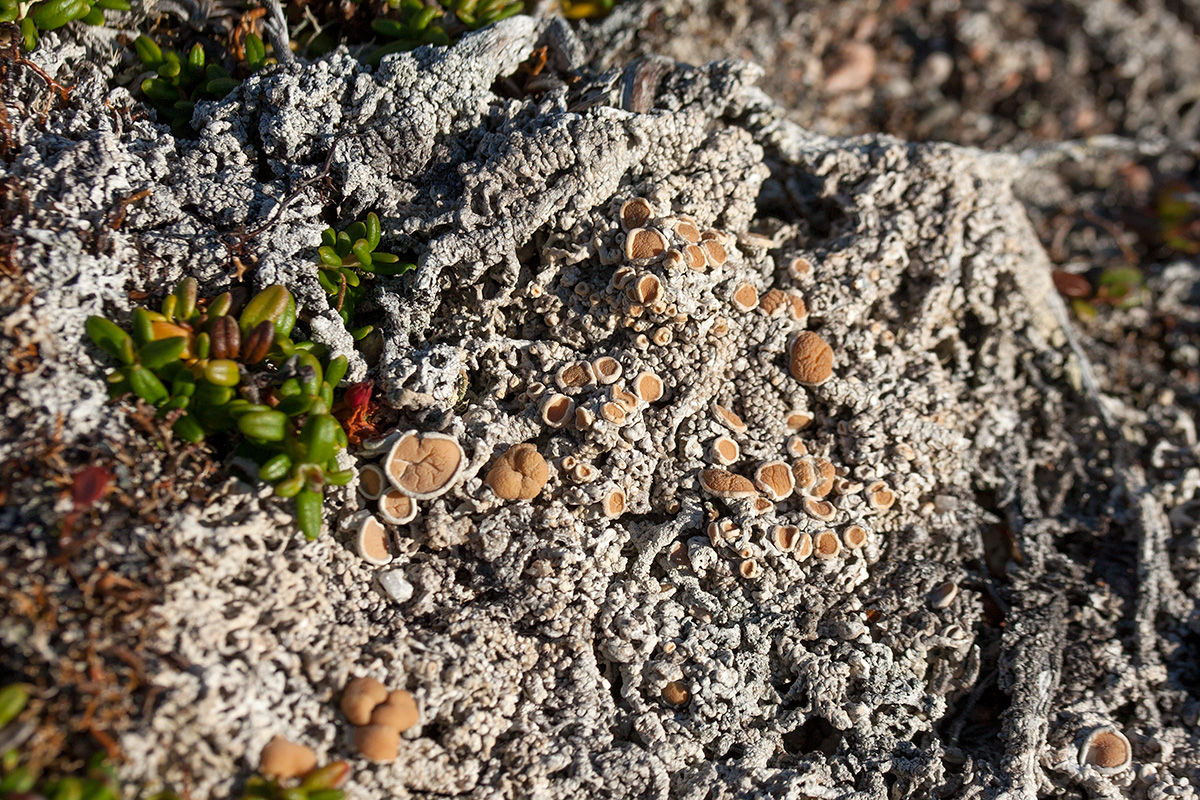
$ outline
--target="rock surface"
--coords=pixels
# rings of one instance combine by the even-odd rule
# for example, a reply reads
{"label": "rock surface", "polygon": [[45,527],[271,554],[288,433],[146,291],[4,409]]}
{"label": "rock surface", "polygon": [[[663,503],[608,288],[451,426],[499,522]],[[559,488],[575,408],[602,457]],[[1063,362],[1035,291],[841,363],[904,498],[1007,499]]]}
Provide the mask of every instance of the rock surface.
{"label": "rock surface", "polygon": [[[555,75],[583,66],[584,51],[560,25],[518,16],[452,46],[393,57],[374,73],[344,54],[255,76],[222,103],[197,108],[197,140],[178,139],[131,110],[131,98],[83,70],[67,109],[23,121],[9,174],[25,192],[12,224],[19,261],[36,295],[21,317],[44,344],[37,372],[4,379],[6,424],[63,417],[63,437],[140,436],[104,403],[102,358],[82,337],[88,313],[127,314],[130,290],[157,292],[188,273],[210,294],[232,285],[236,255],[255,287],[282,281],[297,295],[314,338],[355,359],[351,378],[372,377],[410,429],[454,435],[470,461],[454,487],[397,530],[384,590],[343,525],[304,545],[279,505],[242,487],[124,536],[156,542],[155,567],[170,576],[152,613],[153,680],[165,690],[149,719],[121,738],[129,780],[186,785],[197,798],[227,794],[276,734],[313,747],[322,760],[354,757],[337,696],[349,678],[366,674],[413,693],[422,714],[389,766],[356,760],[350,797],[872,797],[1195,796],[1198,707],[1177,620],[1195,620],[1195,572],[1172,573],[1169,510],[1191,531],[1195,477],[1148,484],[1124,415],[1103,399],[1053,288],[1046,258],[1012,186],[1025,168],[1017,157],[875,137],[830,139],[803,131],[755,84],[760,70],[735,61],[694,68],[653,58],[524,97],[503,82],[537,46],[548,45]],[[330,208],[341,223],[377,211],[389,250],[418,253],[419,270],[373,284],[383,346],[374,366],[357,354],[316,279],[315,254]],[[719,435],[741,446],[735,475],[802,450],[840,469],[831,494],[766,503],[708,496],[697,483]],[[667,254],[630,264],[618,218],[623,201],[646,197],[669,248],[686,249],[678,218],[688,216],[723,250],[697,270]],[[495,457],[528,441],[550,462],[549,482],[534,500],[500,501],[482,482]],[[562,369],[603,356],[620,361],[625,389],[643,371],[662,378],[664,397],[620,407],[612,386],[563,384]],[[867,546],[804,561],[776,546],[777,524],[809,534],[865,527]],[[788,373],[790,340],[811,329],[834,348],[834,377],[805,388]],[[1107,725],[1124,732],[1135,751],[1130,769],[1105,775],[1078,760],[1086,736]],[[730,299],[744,284],[801,295],[807,312],[736,308]],[[540,398],[564,392],[584,414],[560,429],[542,422]],[[1115,584],[1087,567],[1092,548],[1111,548],[1127,579]],[[340,519],[372,506],[350,489],[333,500]],[[619,488],[626,499],[619,517],[602,513],[604,497]],[[877,481],[896,494],[889,508],[866,494]],[[0,642],[20,648],[19,626],[3,627]],[[150,188],[112,225],[121,200]]]}

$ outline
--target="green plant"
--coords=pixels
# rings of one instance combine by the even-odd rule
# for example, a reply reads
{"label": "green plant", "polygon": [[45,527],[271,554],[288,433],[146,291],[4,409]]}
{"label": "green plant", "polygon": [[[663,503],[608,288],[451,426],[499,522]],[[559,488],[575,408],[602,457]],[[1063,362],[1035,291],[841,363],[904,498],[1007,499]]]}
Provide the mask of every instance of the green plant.
{"label": "green plant", "polygon": [[439,0],[433,5],[427,5],[420,0],[387,0],[387,5],[394,16],[381,17],[371,21],[371,28],[380,36],[391,41],[373,51],[368,59],[371,64],[378,65],[384,56],[413,49],[421,45],[447,45],[454,41],[465,31],[478,29],[519,13],[525,8],[522,0]]}
{"label": "green plant", "polygon": [[1162,187],[1157,194],[1156,210],[1159,226],[1159,239],[1172,251],[1189,255],[1200,253],[1200,194],[1185,181],[1175,181]]}
{"label": "green plant", "polygon": [[346,761],[337,761],[322,767],[315,768],[300,778],[299,782],[294,785],[287,785],[279,779],[256,776],[247,781],[243,794],[243,800],[343,800],[345,792],[340,788],[348,776],[350,767]]}
{"label": "green plant", "polygon": [[[141,84],[142,91],[164,120],[168,120],[177,129],[189,125],[196,101],[222,99],[241,83],[240,79],[234,77],[221,64],[210,60],[202,44],[196,43],[189,49],[186,59],[173,49],[163,49],[149,37],[142,35],[135,40],[134,46],[138,56],[145,67],[156,71],[158,77],[146,78]],[[245,59],[241,72],[252,74],[271,62],[267,56],[265,46],[260,37],[252,33],[246,36],[244,45]]]}
{"label": "green plant", "polygon": [[560,0],[564,17],[571,19],[600,19],[609,13],[615,4],[616,0]]}
{"label": "green plant", "polygon": [[413,263],[401,263],[398,256],[377,250],[381,235],[380,218],[372,211],[364,221],[354,222],[341,232],[329,227],[322,233],[322,245],[317,252],[320,259],[318,278],[322,286],[331,297],[337,297],[333,305],[356,341],[365,337],[373,330],[372,326],[356,326],[354,319],[355,311],[366,290],[364,274],[399,275],[416,268]]}
{"label": "green plant", "polygon": [[298,526],[310,540],[316,537],[321,529],[323,486],[346,484],[354,473],[338,468],[336,453],[347,446],[346,433],[331,412],[334,390],[349,366],[343,355],[322,366],[310,343],[294,343],[290,336],[296,320],[296,303],[285,287],[275,284],[253,296],[235,319],[229,292],[202,303],[197,300],[197,282],[188,277],[164,300],[158,313],[139,307],[132,314],[132,335],[101,316],[88,317],[86,328],[91,341],[121,363],[108,376],[110,396],[132,393],[156,407],[160,416],[174,415],[173,430],[177,437],[196,444],[215,434],[229,434],[239,441],[238,452],[259,465],[259,478],[274,484],[277,495],[294,499]]}
{"label": "green plant", "polygon": [[15,0],[0,0],[0,22],[18,22],[27,51],[37,48],[40,31],[56,30],[72,21],[79,20],[92,25],[101,26],[105,24],[104,10],[130,11],[131,6],[128,0],[48,0],[32,3]]}

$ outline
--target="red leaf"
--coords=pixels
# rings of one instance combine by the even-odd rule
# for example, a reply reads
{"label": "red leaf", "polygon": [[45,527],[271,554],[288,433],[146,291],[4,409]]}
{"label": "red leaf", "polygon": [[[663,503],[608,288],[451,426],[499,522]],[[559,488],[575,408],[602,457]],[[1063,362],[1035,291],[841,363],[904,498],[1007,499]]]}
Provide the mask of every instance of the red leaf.
{"label": "red leaf", "polygon": [[105,467],[94,465],[83,468],[73,475],[71,494],[75,510],[85,509],[95,503],[104,495],[112,480],[112,473]]}

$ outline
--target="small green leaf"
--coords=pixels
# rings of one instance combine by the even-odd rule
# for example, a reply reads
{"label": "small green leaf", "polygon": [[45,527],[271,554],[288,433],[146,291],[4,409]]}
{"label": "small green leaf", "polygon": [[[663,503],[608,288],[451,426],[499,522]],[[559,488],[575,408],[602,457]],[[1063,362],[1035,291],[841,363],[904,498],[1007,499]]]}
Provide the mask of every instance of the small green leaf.
{"label": "small green leaf", "polygon": [[152,370],[158,370],[170,362],[178,360],[187,346],[187,339],[183,337],[171,337],[147,342],[138,349],[138,359],[142,365]]}
{"label": "small green leaf", "polygon": [[106,20],[103,9],[93,6],[89,12],[80,18],[83,23],[97,27],[102,27],[106,24]]}
{"label": "small green leaf", "polygon": [[182,64],[173,51],[169,51],[165,55],[164,61],[157,67],[156,71],[159,77],[168,80],[178,78],[181,73],[183,68]]}
{"label": "small green leaf", "polygon": [[295,500],[297,524],[307,539],[312,540],[318,538],[322,525],[322,494],[308,489],[302,489],[296,496]]}
{"label": "small green leaf", "polygon": [[138,56],[144,65],[150,68],[154,68],[163,62],[163,55],[161,49],[156,42],[144,35],[139,35],[133,44]]}
{"label": "small green leaf", "polygon": [[80,19],[88,14],[91,9],[91,4],[86,0],[49,0],[35,6],[30,15],[39,30],[45,31],[57,29],[76,19]]}
{"label": "small green leaf", "polygon": [[288,337],[294,328],[297,317],[297,308],[294,297],[289,291],[287,294],[287,303],[283,313],[279,318],[275,320],[275,329],[276,339]]}
{"label": "small green leaf", "polygon": [[195,70],[202,71],[205,65],[206,59],[206,54],[203,45],[197,42],[188,50],[187,65]]}
{"label": "small green leaf", "polygon": [[240,381],[239,363],[231,359],[211,359],[205,366],[204,376],[207,381],[218,386],[231,387],[236,386]]}
{"label": "small green leaf", "polygon": [[325,382],[332,386],[336,387],[345,375],[348,368],[348,360],[346,356],[341,355],[330,360],[325,371]]}
{"label": "small green leaf", "polygon": [[18,716],[28,703],[29,697],[27,690],[21,685],[13,684],[0,689],[0,729]]}
{"label": "small green leaf", "polygon": [[153,339],[152,319],[148,310],[142,307],[138,307],[132,312],[131,319],[132,332],[135,343],[139,345],[143,345]]}
{"label": "small green leaf", "polygon": [[285,437],[289,418],[286,414],[277,410],[255,412],[241,415],[237,420],[238,427],[245,435],[265,441],[282,441]]}
{"label": "small green leaf", "polygon": [[358,238],[354,243],[352,247],[352,252],[360,265],[367,269],[372,263],[371,251],[367,241],[362,238]]}
{"label": "small green leaf", "polygon": [[342,259],[337,253],[332,246],[324,245],[318,249],[318,254],[321,261],[326,265],[332,267],[340,267],[343,263]]}
{"label": "small green leaf", "polygon": [[259,474],[260,479],[267,482],[274,483],[283,479],[291,468],[293,463],[290,457],[285,453],[280,453],[268,460],[260,467]]}
{"label": "small green leaf", "polygon": [[231,401],[234,396],[234,391],[231,387],[218,386],[207,381],[198,381],[194,395],[194,402],[199,406],[206,406],[213,408],[223,406]]}
{"label": "small green leaf", "polygon": [[37,46],[39,41],[37,27],[32,18],[26,17],[20,21],[20,28],[23,38],[26,51],[33,51]]}
{"label": "small green leaf", "polygon": [[119,11],[128,11],[132,10],[132,4],[127,0],[97,0],[95,4],[98,7],[110,10]]}
{"label": "small green leaf", "polygon": [[240,85],[240,81],[229,77],[218,77],[208,81],[205,86],[205,91],[215,99],[222,99]]}
{"label": "small green leaf", "polygon": [[129,334],[110,321],[100,316],[89,316],[85,324],[85,329],[90,339],[99,347],[126,365],[133,364],[134,358],[133,341]]}
{"label": "small green leaf", "polygon": [[323,369],[318,359],[312,353],[299,349],[296,354],[299,366],[306,369],[309,373],[307,377],[301,377],[301,387],[305,394],[318,395],[323,379]]}
{"label": "small green leaf", "polygon": [[17,794],[31,791],[35,783],[35,776],[27,767],[19,766],[0,779],[0,797],[6,796],[10,793]]}
{"label": "small green leaf", "polygon": [[290,417],[300,415],[308,412],[317,398],[315,396],[301,393],[282,398],[276,408]]}
{"label": "small green leaf", "polygon": [[443,13],[441,9],[435,6],[428,6],[418,13],[411,23],[412,27],[417,30],[424,30],[432,21]]}
{"label": "small green leaf", "polygon": [[239,324],[243,337],[264,321],[275,322],[281,318],[287,310],[291,296],[287,289],[281,285],[276,284],[266,288],[258,293],[249,301],[239,317]]}
{"label": "small green leaf", "polygon": [[388,18],[378,18],[371,21],[370,26],[374,32],[388,39],[397,39],[407,34],[408,28],[396,20]]}
{"label": "small green leaf", "polygon": [[156,405],[165,402],[169,396],[167,389],[156,375],[144,366],[134,365],[129,369],[128,379],[133,392],[147,402]]}
{"label": "small green leaf", "polygon": [[307,460],[316,463],[323,463],[333,456],[336,438],[336,429],[340,426],[336,419],[328,413],[322,414],[310,414],[299,436],[299,440],[306,448]]}
{"label": "small green leaf", "polygon": [[336,486],[344,486],[352,479],[355,474],[353,470],[343,470],[339,471],[326,471],[325,477],[327,482],[331,485]]}
{"label": "small green leaf", "polygon": [[266,59],[266,52],[264,43],[262,39],[254,33],[249,33],[245,39],[245,55],[247,64],[252,71],[256,71]]}
{"label": "small green leaf", "polygon": [[370,250],[373,251],[378,247],[381,237],[381,226],[380,219],[376,213],[371,212],[367,215],[365,227],[365,237],[368,243]]}
{"label": "small green leaf", "polygon": [[281,481],[275,485],[275,495],[287,498],[296,496],[304,487],[304,481],[302,476],[295,475],[291,477]]}

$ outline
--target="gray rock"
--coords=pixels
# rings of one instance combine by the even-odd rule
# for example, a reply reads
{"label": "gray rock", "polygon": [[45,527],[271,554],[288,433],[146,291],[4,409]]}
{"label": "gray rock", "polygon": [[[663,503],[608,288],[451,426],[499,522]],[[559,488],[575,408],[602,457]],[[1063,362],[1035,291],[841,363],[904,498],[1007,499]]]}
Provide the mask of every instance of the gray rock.
{"label": "gray rock", "polygon": [[[18,318],[46,342],[37,372],[4,379],[7,423],[64,416],[64,437],[137,436],[102,402],[103,357],[83,341],[83,320],[93,312],[126,318],[130,288],[156,292],[188,273],[212,293],[231,285],[236,255],[254,286],[283,282],[298,296],[314,338],[352,357],[400,409],[401,425],[456,435],[470,460],[462,480],[396,533],[399,552],[382,595],[343,531],[304,546],[285,516],[254,497],[215,498],[204,516],[187,512],[153,532],[169,582],[153,616],[154,679],[165,691],[144,726],[122,738],[128,780],[187,784],[195,797],[220,795],[255,767],[261,746],[282,731],[330,758],[354,758],[336,699],[350,675],[373,673],[416,696],[423,716],[390,766],[356,760],[349,797],[602,797],[1031,797],[1045,793],[1187,797],[1196,769],[1197,729],[1181,717],[1187,692],[1162,688],[1173,668],[1154,627],[1158,614],[1195,615],[1195,597],[1166,571],[1171,523],[1122,447],[1095,448],[1096,437],[1121,437],[1119,415],[1103,400],[1050,282],[1047,260],[1012,189],[1023,167],[1017,158],[877,137],[835,141],[799,129],[755,84],[757,68],[731,61],[694,68],[655,60],[516,100],[492,89],[541,43],[558,41],[565,66],[581,57],[560,26],[519,16],[444,49],[421,48],[368,71],[344,53],[255,76],[223,102],[197,108],[195,141],[106,108],[104,81],[81,77],[67,111],[18,127],[21,147],[8,171],[27,195],[11,226],[35,300]],[[417,271],[373,283],[385,357],[369,371],[338,326],[314,272],[324,207],[346,221],[376,210],[390,249],[418,254]],[[748,477],[760,461],[787,457],[788,416],[803,411],[815,419],[797,435],[848,480],[818,515],[797,494],[766,507],[705,496],[696,480],[717,435],[733,436],[743,456],[730,470]],[[1061,542],[1090,531],[1085,507],[1053,504],[1088,457],[1111,468],[1115,536],[1145,586],[1129,610],[1114,588],[1090,579]],[[568,386],[584,425],[544,426],[537,401],[570,365],[604,355],[622,363],[625,389],[644,371],[662,378],[663,399],[626,403],[608,386]],[[617,214],[630,197],[645,197],[670,248],[686,246],[679,219],[688,216],[722,248],[697,270],[664,253],[630,264]],[[551,462],[549,482],[535,501],[500,501],[482,481],[495,455],[528,440]],[[1116,724],[1134,744],[1134,769],[1106,776],[1077,764],[1080,736]],[[787,372],[789,340],[802,329],[814,330],[835,349],[834,378],[805,389]],[[772,535],[784,523],[812,536],[864,526],[869,543],[827,559],[780,552]],[[736,309],[730,298],[742,285],[803,295],[808,315]],[[943,608],[930,608],[929,592],[951,580],[960,590]],[[146,188],[115,229],[108,216],[122,199]],[[1192,503],[1199,481],[1180,481],[1171,508]],[[362,501],[339,495],[329,513],[353,515]],[[878,481],[895,495],[891,504],[866,497]],[[620,490],[624,511],[606,515],[601,504]],[[741,416],[745,430],[713,412],[714,402]],[[687,690],[686,703],[663,698],[669,682]],[[729,522],[727,536],[709,536],[708,522]],[[639,281],[653,276],[657,289],[638,298]]]}

